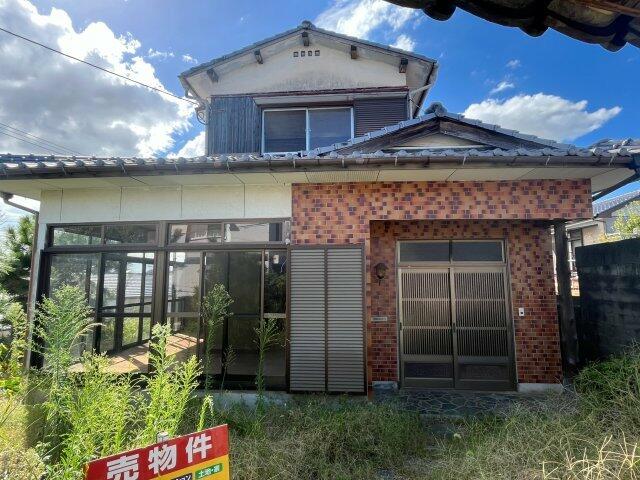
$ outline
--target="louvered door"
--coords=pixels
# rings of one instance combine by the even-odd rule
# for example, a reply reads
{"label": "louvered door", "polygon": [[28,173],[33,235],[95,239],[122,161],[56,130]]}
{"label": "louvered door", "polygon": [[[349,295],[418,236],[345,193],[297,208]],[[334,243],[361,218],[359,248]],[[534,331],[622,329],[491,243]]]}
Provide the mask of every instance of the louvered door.
{"label": "louvered door", "polygon": [[363,392],[365,388],[363,301],[363,253],[361,248],[319,247],[315,248],[293,248],[291,252],[290,307],[290,390],[295,391]]}

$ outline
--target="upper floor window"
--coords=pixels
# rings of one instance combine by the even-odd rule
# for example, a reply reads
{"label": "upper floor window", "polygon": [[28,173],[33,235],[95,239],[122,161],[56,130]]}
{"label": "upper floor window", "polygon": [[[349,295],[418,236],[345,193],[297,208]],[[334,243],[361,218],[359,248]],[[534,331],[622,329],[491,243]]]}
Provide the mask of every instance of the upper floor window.
{"label": "upper floor window", "polygon": [[263,126],[262,147],[263,153],[283,153],[309,150],[349,140],[353,137],[353,116],[351,107],[327,107],[323,108],[303,108],[268,110],[263,111]]}

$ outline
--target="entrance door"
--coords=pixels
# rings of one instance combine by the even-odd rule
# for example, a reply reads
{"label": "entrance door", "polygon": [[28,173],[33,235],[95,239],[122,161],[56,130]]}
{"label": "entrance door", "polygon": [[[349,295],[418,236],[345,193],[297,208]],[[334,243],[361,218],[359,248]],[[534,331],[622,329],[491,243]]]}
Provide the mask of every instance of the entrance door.
{"label": "entrance door", "polygon": [[[438,266],[401,266],[399,270],[399,288],[400,338],[402,359],[401,366],[403,385],[411,387],[450,388],[482,390],[509,390],[514,388],[514,373],[511,336],[511,318],[507,292],[508,285],[506,269],[502,258],[484,262],[472,261],[456,261],[449,255],[448,266],[444,265],[443,259],[437,259]],[[426,241],[420,248],[431,248]],[[430,262],[412,262],[425,265]],[[410,254],[415,255],[415,247]]]}

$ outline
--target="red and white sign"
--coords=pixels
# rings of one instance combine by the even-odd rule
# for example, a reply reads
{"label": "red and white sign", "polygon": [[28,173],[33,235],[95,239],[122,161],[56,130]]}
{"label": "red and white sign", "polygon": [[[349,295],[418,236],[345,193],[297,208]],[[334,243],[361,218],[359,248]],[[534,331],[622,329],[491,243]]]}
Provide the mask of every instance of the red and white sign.
{"label": "red and white sign", "polygon": [[226,480],[230,479],[228,452],[229,454],[228,429],[227,425],[222,425],[141,448],[93,461],[85,466],[85,480]]}

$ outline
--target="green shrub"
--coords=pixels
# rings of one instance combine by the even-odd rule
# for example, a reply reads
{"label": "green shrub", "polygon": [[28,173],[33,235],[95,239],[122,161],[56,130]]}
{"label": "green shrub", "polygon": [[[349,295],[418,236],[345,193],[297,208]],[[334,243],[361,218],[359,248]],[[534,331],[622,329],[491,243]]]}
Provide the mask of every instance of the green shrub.
{"label": "green shrub", "polygon": [[144,427],[138,440],[142,444],[154,443],[158,433],[165,432],[170,436],[175,436],[188,409],[188,405],[198,384],[197,378],[202,373],[195,355],[185,362],[177,362],[167,354],[167,340],[171,334],[170,325],[155,325],[152,331],[152,340],[150,348],[150,366],[154,373],[147,378],[147,384],[145,392],[148,399],[142,409],[144,413]]}
{"label": "green shrub", "polygon": [[79,478],[83,464],[95,457],[102,457],[120,452],[131,446],[127,438],[132,423],[135,419],[134,404],[135,395],[129,377],[108,372],[108,359],[102,356],[88,354],[82,359],[83,373],[65,385],[65,393],[59,397],[64,403],[61,407],[65,413],[66,428],[61,441],[59,463],[50,469],[52,478],[69,479]]}
{"label": "green shrub", "polygon": [[22,384],[22,380],[24,365],[24,359],[27,348],[27,317],[20,303],[15,302],[7,305],[5,312],[5,320],[11,327],[11,341],[8,346],[4,344],[0,344],[0,390],[16,393],[19,391]]}

